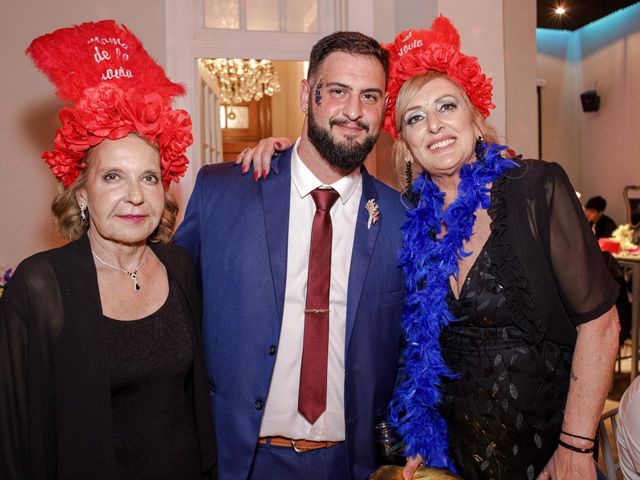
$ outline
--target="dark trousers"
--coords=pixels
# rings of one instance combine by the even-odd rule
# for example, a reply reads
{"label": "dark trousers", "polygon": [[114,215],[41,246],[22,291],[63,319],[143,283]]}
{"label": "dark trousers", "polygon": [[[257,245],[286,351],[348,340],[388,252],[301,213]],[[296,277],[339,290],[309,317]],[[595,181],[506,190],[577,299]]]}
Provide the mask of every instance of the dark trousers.
{"label": "dark trousers", "polygon": [[290,448],[258,444],[249,479],[250,480],[343,480],[348,478],[348,473],[345,442],[330,448],[321,449],[299,453]]}

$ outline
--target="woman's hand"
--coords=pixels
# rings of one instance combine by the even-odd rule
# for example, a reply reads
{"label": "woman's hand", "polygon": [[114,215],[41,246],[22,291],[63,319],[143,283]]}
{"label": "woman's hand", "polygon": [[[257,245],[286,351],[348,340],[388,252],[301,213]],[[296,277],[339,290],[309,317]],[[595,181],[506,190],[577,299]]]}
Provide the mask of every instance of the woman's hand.
{"label": "woman's hand", "polygon": [[271,158],[277,152],[282,152],[291,146],[292,142],[287,137],[270,137],[262,140],[253,148],[246,148],[236,157],[235,164],[242,164],[242,174],[248,172],[252,162],[254,169],[254,181],[257,181],[260,176],[265,180],[270,170]]}
{"label": "woman's hand", "polygon": [[561,446],[558,446],[552,457],[537,478],[537,480],[596,480],[596,476],[595,463],[592,456],[589,454],[573,452]]}
{"label": "woman's hand", "polygon": [[423,464],[424,460],[422,456],[418,454],[416,457],[407,457],[407,461],[402,471],[403,480],[411,480],[417,468]]}

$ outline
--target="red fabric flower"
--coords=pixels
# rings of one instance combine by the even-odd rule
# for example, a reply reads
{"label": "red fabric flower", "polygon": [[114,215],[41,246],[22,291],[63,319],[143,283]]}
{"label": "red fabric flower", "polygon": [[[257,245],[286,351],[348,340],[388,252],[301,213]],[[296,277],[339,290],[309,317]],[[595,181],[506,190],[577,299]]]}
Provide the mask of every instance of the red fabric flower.
{"label": "red fabric flower", "polygon": [[62,125],[56,133],[53,151],[43,153],[43,158],[50,167],[54,175],[66,186],[71,185],[85,167],[84,158],[88,149],[100,143],[106,138],[116,140],[124,137],[133,132],[137,132],[149,141],[158,145],[160,151],[163,186],[168,189],[170,181],[177,181],[186,171],[188,160],[184,154],[193,141],[190,116],[185,110],[175,110],[159,95],[155,93],[144,94],[131,90],[126,94],[115,85],[104,83],[95,88],[89,88],[76,105],[62,109],[59,115]]}
{"label": "red fabric flower", "polygon": [[159,147],[160,151],[163,185],[167,188],[171,180],[177,181],[185,172],[188,162],[184,155],[188,146],[192,144],[191,123],[188,113],[182,110],[172,111],[172,97],[184,94],[184,87],[169,80],[162,69],[147,53],[140,42],[126,27],[110,19],[98,22],[88,22],[68,28],[60,29],[35,39],[27,50],[37,67],[45,73],[56,87],[58,96],[65,100],[75,102],[73,106],[63,108],[59,115],[62,127],[56,132],[53,150],[41,155],[56,177],[66,186],[71,185],[85,167],[86,151],[106,139],[118,140],[134,131]]}
{"label": "red fabric flower", "polygon": [[188,164],[188,160],[184,155],[187,149],[193,142],[191,118],[185,110],[173,110],[167,116],[168,122],[167,126],[162,132],[159,137],[159,144],[162,155],[162,160],[163,184],[167,187],[172,180],[177,183],[180,177],[184,175]]}
{"label": "red fabric flower", "polygon": [[96,88],[90,88],[86,90],[84,95],[77,104],[76,111],[78,122],[94,135],[103,138],[108,136],[111,131],[120,129],[126,132],[126,120],[120,113],[120,106],[123,102],[122,91],[116,87],[108,84],[103,84]]}
{"label": "red fabric flower", "polygon": [[424,68],[424,64],[430,65],[430,69],[438,70],[443,72],[446,71],[451,62],[455,61],[458,53],[452,46],[439,43],[435,44],[432,44],[427,47],[422,55],[417,54],[413,61],[420,61],[424,63],[416,65]]}
{"label": "red fabric flower", "polygon": [[475,57],[456,55],[451,61],[447,69],[451,72],[464,83],[471,86],[476,84],[481,83],[485,80],[485,76],[482,74],[480,66]]}
{"label": "red fabric flower", "polygon": [[45,161],[50,167],[54,175],[66,186],[71,185],[79,175],[81,171],[85,168],[86,164],[80,161],[84,156],[83,154],[66,153],[59,151],[53,151],[51,152],[46,152],[42,155]]}
{"label": "red fabric flower", "polygon": [[383,128],[391,133],[394,139],[397,139],[396,117],[395,110],[397,98],[402,85],[410,78],[432,70],[444,73],[466,93],[473,105],[485,118],[489,116],[489,110],[496,107],[492,102],[492,80],[482,73],[476,57],[467,56],[460,52],[460,40],[458,32],[448,19],[441,15],[435,19],[430,30],[407,30],[399,34],[393,42],[382,46],[389,52],[390,71],[387,89],[389,96]]}
{"label": "red fabric flower", "polygon": [[134,126],[136,131],[142,135],[150,138],[150,140],[155,142],[156,136],[166,127],[166,117],[171,108],[164,100],[161,96],[155,93],[142,94],[135,90],[127,91],[126,102],[123,102],[123,110]]}

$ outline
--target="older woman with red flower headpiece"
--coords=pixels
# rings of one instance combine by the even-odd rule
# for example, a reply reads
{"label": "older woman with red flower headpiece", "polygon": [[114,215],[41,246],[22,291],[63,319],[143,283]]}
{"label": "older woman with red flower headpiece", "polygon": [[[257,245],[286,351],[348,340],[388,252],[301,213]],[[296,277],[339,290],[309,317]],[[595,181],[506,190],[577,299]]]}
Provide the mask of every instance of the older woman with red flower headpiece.
{"label": "older woman with red flower headpiece", "polygon": [[[429,31],[405,31],[387,46],[391,59],[386,126],[396,140],[393,157],[406,168],[406,194],[416,205],[408,210],[409,219],[403,228],[404,245],[399,257],[405,274],[408,293],[403,321],[408,344],[405,352],[407,380],[396,390],[390,412],[406,442],[408,455],[418,455],[406,470],[423,461],[441,463],[434,439],[441,438],[440,414],[446,425],[451,462],[465,479],[515,478],[595,478],[594,435],[610,381],[619,326],[614,306],[618,291],[604,263],[567,176],[558,164],[509,158],[494,131],[486,122],[491,103],[492,81],[481,72],[477,59],[461,54],[458,32],[445,17],[438,17]],[[411,182],[415,169],[421,173],[415,183]]]}
{"label": "older woman with red flower headpiece", "polygon": [[[405,276],[407,292],[403,322],[407,345],[404,352],[404,381],[396,390],[391,406],[391,419],[403,436],[409,461],[403,474],[409,479],[419,463],[455,469],[467,480],[501,478],[596,479],[593,457],[596,429],[611,378],[619,329],[615,303],[618,293],[567,176],[558,164],[510,157],[486,119],[493,106],[491,79],[483,74],[476,58],[461,53],[459,35],[448,19],[440,15],[429,30],[406,30],[386,47],[390,55],[389,98],[384,126],[395,137],[394,155],[405,171],[407,197],[412,201],[403,230],[404,244],[399,257]],[[256,152],[259,164],[274,147],[274,141],[261,143]],[[248,152],[238,160],[247,162],[255,153]]]}
{"label": "older woman with red flower headpiece", "polygon": [[168,189],[172,180],[177,182],[187,169],[186,149],[192,142],[190,117],[186,111],[172,109],[172,97],[184,93],[183,86],[171,82],[130,31],[110,19],[62,29],[35,39],[26,52],[57,87],[58,96],[72,103],[60,111],[61,128],[56,132],[53,149],[42,156],[62,186],[51,207],[60,233],[72,242],[63,247],[35,255],[20,263],[0,302],[0,478],[129,479],[199,479],[215,477],[215,445],[205,365],[199,329],[200,299],[194,267],[188,254],[171,242],[178,206]]}

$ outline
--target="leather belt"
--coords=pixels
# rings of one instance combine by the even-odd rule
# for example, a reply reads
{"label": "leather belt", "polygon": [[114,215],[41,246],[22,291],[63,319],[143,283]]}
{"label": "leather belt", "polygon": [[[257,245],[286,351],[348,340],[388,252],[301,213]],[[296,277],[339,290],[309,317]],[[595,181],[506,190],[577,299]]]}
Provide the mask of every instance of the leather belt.
{"label": "leather belt", "polygon": [[327,441],[314,441],[302,439],[296,440],[280,436],[273,436],[269,437],[259,437],[258,444],[290,448],[299,453],[326,448],[330,448],[343,442]]}

